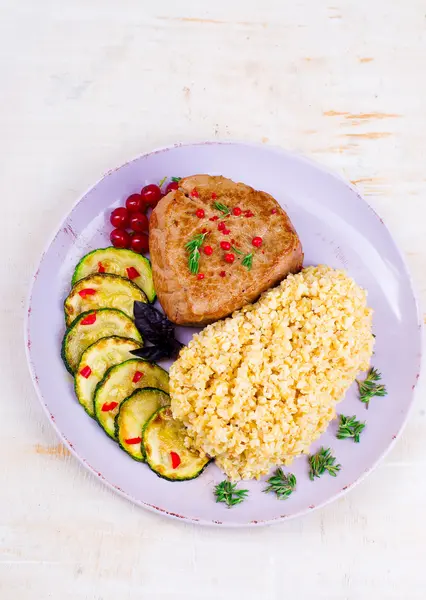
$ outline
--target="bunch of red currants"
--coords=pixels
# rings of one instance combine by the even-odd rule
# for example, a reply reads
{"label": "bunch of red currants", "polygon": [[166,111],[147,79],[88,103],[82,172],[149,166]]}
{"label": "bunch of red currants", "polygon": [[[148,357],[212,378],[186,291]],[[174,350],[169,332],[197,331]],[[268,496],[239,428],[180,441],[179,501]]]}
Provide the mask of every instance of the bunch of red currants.
{"label": "bunch of red currants", "polygon": [[[154,208],[163,195],[159,186],[154,184],[150,184],[143,187],[139,194],[136,193],[129,196],[125,203],[125,207],[119,207],[113,210],[110,216],[110,221],[114,228],[110,235],[110,240],[113,246],[117,248],[129,248],[134,251],[140,253],[144,253],[148,251],[149,247],[148,233],[149,227],[149,221],[146,214],[148,210]],[[130,228],[132,230],[130,233],[126,230]],[[166,193],[171,190],[167,189]]]}

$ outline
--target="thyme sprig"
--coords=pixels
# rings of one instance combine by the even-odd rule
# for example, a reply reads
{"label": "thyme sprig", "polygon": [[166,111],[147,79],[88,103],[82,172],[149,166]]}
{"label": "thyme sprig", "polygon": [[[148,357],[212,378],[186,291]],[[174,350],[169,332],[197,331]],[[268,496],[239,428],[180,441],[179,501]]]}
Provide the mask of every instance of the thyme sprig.
{"label": "thyme sprig", "polygon": [[214,494],[216,498],[216,502],[223,502],[227,504],[228,508],[232,507],[243,502],[246,498],[248,494],[248,489],[237,489],[237,484],[232,482],[225,480],[215,486],[214,490]]}
{"label": "thyme sprig", "polygon": [[285,474],[281,468],[277,468],[272,476],[265,482],[269,484],[264,490],[265,493],[271,492],[275,493],[278,499],[283,500],[288,498],[292,494],[295,489],[297,481],[295,476],[291,473]]}
{"label": "thyme sprig", "polygon": [[383,397],[387,395],[386,387],[382,384],[376,383],[381,380],[381,374],[378,370],[371,366],[366,378],[362,381],[357,380],[360,398],[361,402],[365,403],[368,407],[369,402],[374,396]]}
{"label": "thyme sprig", "polygon": [[249,271],[252,269],[253,257],[253,253],[247,253],[243,258],[241,262],[242,265],[246,267]]}
{"label": "thyme sprig", "polygon": [[219,210],[221,212],[226,216],[230,214],[230,209],[225,205],[221,203],[216,201],[213,205],[215,209]]}
{"label": "thyme sprig", "polygon": [[341,468],[341,464],[336,464],[336,459],[331,453],[330,448],[326,449],[322,446],[319,451],[315,454],[309,456],[310,471],[309,474],[310,479],[313,481],[316,476],[318,478],[322,475],[327,471],[331,476],[336,477],[337,473]]}
{"label": "thyme sprig", "polygon": [[340,420],[339,427],[337,432],[336,437],[341,440],[350,438],[354,438],[354,442],[359,443],[361,434],[365,427],[365,422],[361,422],[357,420],[355,415],[350,417],[340,414]]}

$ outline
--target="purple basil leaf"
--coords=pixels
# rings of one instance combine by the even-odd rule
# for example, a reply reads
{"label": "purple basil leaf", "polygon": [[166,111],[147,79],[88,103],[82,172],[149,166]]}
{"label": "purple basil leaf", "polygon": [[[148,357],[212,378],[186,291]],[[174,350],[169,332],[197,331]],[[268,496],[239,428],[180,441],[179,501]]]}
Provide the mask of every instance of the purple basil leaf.
{"label": "purple basil leaf", "polygon": [[150,304],[139,302],[134,302],[134,310],[135,324],[141,334],[149,341],[155,344],[159,344],[169,338],[174,338],[174,328],[172,323],[158,310]]}

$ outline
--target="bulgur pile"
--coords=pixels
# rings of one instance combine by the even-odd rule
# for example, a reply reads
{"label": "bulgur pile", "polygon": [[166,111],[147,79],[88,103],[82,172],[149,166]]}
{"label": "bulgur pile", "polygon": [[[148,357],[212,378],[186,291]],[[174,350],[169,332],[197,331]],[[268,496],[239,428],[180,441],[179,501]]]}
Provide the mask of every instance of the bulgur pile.
{"label": "bulgur pile", "polygon": [[215,458],[218,465],[232,480],[256,478],[266,473],[275,465],[290,464],[297,455],[308,452],[311,444],[326,428],[335,415],[335,405],[341,399],[359,371],[368,369],[375,339],[371,333],[372,312],[366,305],[366,292],[343,272],[324,266],[306,268],[297,275],[290,275],[277,287],[264,293],[256,303],[235,312],[231,317],[208,326],[193,338],[170,369],[170,389],[173,414],[186,425],[188,433],[187,444]]}

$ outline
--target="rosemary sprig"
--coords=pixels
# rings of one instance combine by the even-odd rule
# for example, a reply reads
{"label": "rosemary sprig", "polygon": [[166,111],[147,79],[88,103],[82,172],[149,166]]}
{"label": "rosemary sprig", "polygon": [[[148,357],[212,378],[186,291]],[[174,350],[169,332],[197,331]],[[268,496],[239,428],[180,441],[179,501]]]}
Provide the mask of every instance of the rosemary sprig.
{"label": "rosemary sprig", "polygon": [[277,468],[272,476],[265,482],[269,484],[263,491],[266,493],[269,492],[275,492],[278,499],[283,500],[288,498],[292,494],[295,489],[296,485],[296,477],[290,473],[286,475],[281,468]]}
{"label": "rosemary sprig", "polygon": [[354,442],[359,443],[361,434],[365,427],[365,422],[361,422],[357,420],[355,416],[350,417],[340,414],[340,420],[339,427],[337,432],[336,437],[341,440],[350,438],[354,438]]}
{"label": "rosemary sprig", "polygon": [[219,210],[221,212],[226,216],[230,214],[230,212],[229,208],[225,205],[221,203],[216,201],[213,205],[215,209]]}
{"label": "rosemary sprig", "polygon": [[167,176],[166,176],[162,178],[158,184],[159,187],[161,188],[167,179]]}
{"label": "rosemary sprig", "polygon": [[171,180],[173,182],[178,182],[183,178],[179,177],[172,177]]}
{"label": "rosemary sprig", "polygon": [[200,254],[199,249],[203,243],[207,233],[202,234],[197,234],[185,245],[185,249],[189,252],[188,266],[191,273],[197,274],[199,269],[199,264]]}
{"label": "rosemary sprig", "polygon": [[246,267],[249,271],[252,269],[253,257],[253,253],[248,253],[250,254],[246,254],[242,260],[241,264]]}
{"label": "rosemary sprig", "polygon": [[236,253],[236,254],[243,255],[244,253],[240,250],[237,248],[233,246],[231,246],[232,251]]}
{"label": "rosemary sprig", "polygon": [[225,480],[215,486],[214,490],[214,494],[216,498],[216,502],[223,502],[227,504],[228,508],[230,508],[244,501],[248,494],[248,489],[236,489],[236,483],[232,483],[227,480]]}
{"label": "rosemary sprig", "polygon": [[361,402],[365,403],[368,408],[369,401],[375,396],[382,397],[387,395],[387,390],[383,384],[376,383],[381,380],[381,375],[379,371],[373,367],[371,367],[368,373],[366,378],[362,381],[357,380],[360,398]]}
{"label": "rosemary sprig", "polygon": [[309,474],[310,479],[313,481],[315,477],[319,477],[327,471],[331,476],[336,477],[337,473],[341,468],[341,464],[336,464],[336,459],[331,453],[330,448],[326,449],[322,446],[319,451],[315,454],[309,456],[310,471]]}

